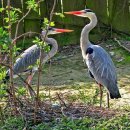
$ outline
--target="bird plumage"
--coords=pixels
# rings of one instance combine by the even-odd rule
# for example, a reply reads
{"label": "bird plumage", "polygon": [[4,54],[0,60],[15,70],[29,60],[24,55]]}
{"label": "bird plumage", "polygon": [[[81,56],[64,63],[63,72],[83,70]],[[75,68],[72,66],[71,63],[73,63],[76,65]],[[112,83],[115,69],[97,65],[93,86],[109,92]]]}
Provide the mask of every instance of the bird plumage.
{"label": "bird plumage", "polygon": [[[32,46],[25,50],[19,57],[14,64],[13,70],[14,72],[14,77],[18,77],[15,75],[20,74],[24,73],[22,74],[24,74],[25,71],[25,74],[28,70],[31,71],[33,71],[27,68],[31,66],[33,66],[33,68],[31,69],[33,69],[36,64],[37,61],[40,57],[40,47],[36,44]],[[58,49],[57,43],[56,40],[55,40],[51,38],[47,38],[45,41],[47,45],[48,45],[48,44],[52,46],[52,48],[49,52],[45,52],[45,50],[41,50],[42,56],[42,62],[44,62],[44,64],[47,60],[55,55]],[[7,73],[8,76],[10,74],[10,70],[8,70]]]}
{"label": "bird plumage", "polygon": [[102,91],[101,87],[104,86],[106,87],[109,93],[109,95],[108,96],[108,92],[107,95],[107,102],[109,108],[109,96],[113,99],[114,98],[120,98],[121,96],[119,92],[118,86],[117,85],[117,81],[116,70],[112,60],[107,52],[101,47],[97,45],[92,44],[89,40],[89,33],[97,24],[97,18],[94,12],[91,11],[93,10],[87,9],[83,10],[77,11],[64,12],[67,14],[75,15],[81,17],[85,17],[89,18],[90,21],[91,22],[86,25],[85,26],[82,30],[80,40],[80,45],[82,53],[83,58],[86,63],[87,64],[89,73],[92,78],[94,78],[99,85],[100,89],[100,106],[101,108],[102,100]]}
{"label": "bird plumage", "polygon": [[30,66],[35,64],[38,59],[40,55],[40,47],[37,46],[39,45],[34,45],[30,47],[22,53],[16,61],[13,68],[14,72],[14,75],[17,74],[21,73],[25,71],[26,71],[26,69]]}
{"label": "bird plumage", "polygon": [[[71,32],[74,30],[64,29],[60,29],[56,28],[48,27],[48,30],[43,30],[41,34],[41,38],[46,44],[46,45],[50,46],[50,50],[48,52],[44,49],[38,45],[37,44],[33,45],[24,51],[15,62],[13,68],[12,67],[13,71],[14,76],[13,74],[14,79],[17,75],[21,74],[28,73],[28,72],[33,75],[38,69],[38,65],[35,66],[35,65],[37,61],[41,56],[41,61],[43,65],[45,63],[56,54],[58,50],[58,45],[56,40],[52,38],[48,38],[48,35],[53,34],[57,34],[67,32]],[[2,80],[5,82],[9,79],[10,73],[10,68],[7,72],[5,79]],[[30,70],[30,66],[32,66],[31,68]]]}
{"label": "bird plumage", "polygon": [[97,45],[93,45],[91,44],[90,48],[94,49],[93,50],[93,53],[89,54],[87,54],[86,59],[86,63],[88,67],[89,71],[90,71],[94,78],[98,83],[104,85],[102,86],[106,86],[107,90],[109,91],[110,95],[112,98],[116,98],[121,97],[119,93],[118,87],[117,84],[117,79],[116,70],[112,60],[111,59],[108,53],[101,47]]}
{"label": "bird plumage", "polygon": [[[13,72],[13,78],[15,78],[22,74],[29,74],[29,75],[26,80],[26,85],[29,91],[31,96],[36,96],[35,92],[33,90],[30,86],[30,84],[35,73],[38,69],[37,59],[41,61],[41,64],[43,64],[45,63],[57,53],[58,49],[58,45],[56,40],[52,38],[48,38],[48,35],[53,34],[57,34],[67,32],[71,32],[74,30],[64,29],[52,28],[48,27],[48,30],[43,30],[41,35],[41,39],[48,45],[50,46],[50,50],[48,51],[47,52],[45,48],[44,50],[44,46],[40,46],[36,44],[30,47],[23,52],[15,62],[13,68],[11,68]],[[3,79],[3,83],[7,83],[7,82],[10,78],[10,69],[8,69],[5,78]],[[31,65],[31,69],[30,67]]]}
{"label": "bird plumage", "polygon": [[[106,87],[109,93],[111,98],[120,98],[121,96],[119,92],[119,90],[117,84],[117,79],[116,70],[113,62],[109,55],[101,46],[92,44],[89,40],[89,33],[97,24],[97,18],[95,14],[95,13],[88,11],[87,13],[85,9],[85,16],[89,18],[90,19],[90,23],[86,25],[85,26],[82,30],[81,35],[80,41],[80,45],[82,52],[83,59],[85,60],[89,70],[93,76],[97,83],[98,83]],[[89,52],[88,53],[88,54],[85,53]]]}

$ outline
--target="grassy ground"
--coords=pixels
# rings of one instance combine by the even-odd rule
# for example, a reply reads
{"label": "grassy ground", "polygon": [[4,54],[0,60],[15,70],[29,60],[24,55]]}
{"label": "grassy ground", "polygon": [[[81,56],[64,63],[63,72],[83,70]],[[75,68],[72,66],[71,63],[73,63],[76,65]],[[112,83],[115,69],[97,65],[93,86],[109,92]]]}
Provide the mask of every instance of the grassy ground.
{"label": "grassy ground", "polygon": [[[83,62],[81,54],[80,47],[78,46],[67,46],[62,48],[60,52],[52,59],[51,64],[51,65],[48,64],[43,67],[42,83],[40,88],[41,92],[46,93],[47,86],[51,88],[51,93],[53,94],[56,92],[71,92],[75,94],[79,94],[79,89],[84,94],[86,98],[86,102],[92,102],[93,98],[95,95],[98,89],[98,87],[94,80],[90,78],[87,69],[86,65]],[[111,107],[116,108],[114,107],[121,108],[125,106],[123,105],[130,105],[130,88],[129,90],[130,84],[130,57],[129,53],[128,53],[117,45],[116,42],[112,41],[107,41],[107,43],[106,44],[102,43],[100,44],[110,53],[114,53],[112,57],[117,69],[118,79],[119,88],[122,96],[122,98],[117,100],[110,100],[111,106]],[[106,104],[106,100],[105,102],[106,96],[106,92],[104,92],[104,103],[103,105],[105,108]],[[36,74],[33,81],[33,85],[36,85],[37,76]],[[89,100],[87,98],[88,96]],[[99,105],[98,102],[97,105]]]}
{"label": "grassy ground", "polygon": [[[59,53],[51,60],[51,63],[46,64],[43,68],[42,80],[40,88],[40,94],[42,99],[45,99],[49,97],[49,93],[53,98],[57,92],[63,95],[63,99],[66,103],[70,102],[75,103],[81,103],[86,105],[95,106],[97,109],[99,105],[99,90],[97,85],[89,76],[86,65],[83,62],[79,45],[75,45],[73,46],[65,46],[59,49]],[[130,73],[130,54],[118,46],[116,42],[110,40],[105,43],[101,43],[101,47],[102,46],[111,54],[117,69],[119,87],[122,98],[115,100],[110,100],[110,106],[112,111],[118,114],[109,118],[104,117],[96,118],[92,116],[92,113],[88,116],[81,119],[72,119],[64,117],[60,119],[60,121],[55,120],[50,123],[43,123],[33,126],[29,125],[28,129],[37,130],[90,130],[118,130],[116,129],[125,130],[130,130]],[[6,123],[0,128],[4,128],[2,130],[18,129],[21,130],[23,129],[25,125],[22,118],[11,118],[6,121]],[[106,91],[104,88],[103,103],[103,108],[99,111],[102,112],[109,109],[106,108]],[[37,78],[37,74],[36,74],[32,83],[32,84],[35,89]],[[20,84],[20,81],[15,84],[16,86]],[[57,103],[57,101],[53,99],[53,103]],[[105,112],[108,116],[110,113]]]}

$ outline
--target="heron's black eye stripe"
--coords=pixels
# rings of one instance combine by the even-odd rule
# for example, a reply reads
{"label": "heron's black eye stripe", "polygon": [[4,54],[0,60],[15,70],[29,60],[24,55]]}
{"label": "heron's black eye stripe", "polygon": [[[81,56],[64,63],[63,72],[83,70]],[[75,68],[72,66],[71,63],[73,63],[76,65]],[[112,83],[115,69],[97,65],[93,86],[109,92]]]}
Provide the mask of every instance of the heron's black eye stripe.
{"label": "heron's black eye stripe", "polygon": [[93,12],[93,11],[89,9],[85,9],[86,12]]}
{"label": "heron's black eye stripe", "polygon": [[49,32],[50,31],[54,29],[51,27],[48,28]]}
{"label": "heron's black eye stripe", "polygon": [[87,54],[92,54],[93,53],[93,49],[91,48],[87,48],[86,53]]}

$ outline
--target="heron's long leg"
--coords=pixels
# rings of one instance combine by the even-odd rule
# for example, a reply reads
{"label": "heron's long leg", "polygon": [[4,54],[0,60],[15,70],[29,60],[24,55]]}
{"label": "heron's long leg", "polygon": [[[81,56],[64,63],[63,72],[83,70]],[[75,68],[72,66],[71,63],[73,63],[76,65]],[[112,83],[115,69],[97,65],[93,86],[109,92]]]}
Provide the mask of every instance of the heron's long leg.
{"label": "heron's long leg", "polygon": [[109,93],[107,91],[107,107],[109,108],[110,107],[109,104]]}
{"label": "heron's long leg", "polygon": [[32,70],[29,71],[30,74],[29,75],[26,80],[26,81],[28,84],[26,86],[31,96],[32,97],[36,96],[36,94],[34,90],[30,87],[32,79],[35,73],[38,69],[37,67],[33,67]]}
{"label": "heron's long leg", "polygon": [[102,105],[102,99],[103,93],[102,86],[103,85],[99,84],[100,94],[100,108]]}
{"label": "heron's long leg", "polygon": [[26,82],[30,85],[34,74],[31,73],[28,77],[27,76]]}
{"label": "heron's long leg", "polygon": [[31,73],[27,78],[26,81],[28,84],[26,86],[28,90],[31,97],[35,96],[34,95],[34,91],[31,89],[30,89],[29,85],[30,85],[34,74],[36,73],[35,72]]}

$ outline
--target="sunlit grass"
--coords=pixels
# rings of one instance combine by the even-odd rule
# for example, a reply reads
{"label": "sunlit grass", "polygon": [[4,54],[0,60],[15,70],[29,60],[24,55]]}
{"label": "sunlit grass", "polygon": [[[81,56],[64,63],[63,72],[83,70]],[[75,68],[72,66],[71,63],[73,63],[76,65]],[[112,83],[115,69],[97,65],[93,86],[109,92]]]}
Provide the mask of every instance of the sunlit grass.
{"label": "sunlit grass", "polygon": [[31,123],[26,124],[26,128],[24,125],[24,122],[22,118],[21,117],[17,118],[10,118],[6,120],[5,124],[1,126],[1,123],[0,125],[2,130],[13,130],[17,129],[22,130],[24,128],[30,129],[33,130],[71,130],[69,129],[76,130],[88,130],[86,129],[93,130],[118,130],[116,129],[129,130],[130,128],[130,120],[129,115],[125,114],[123,115],[119,115],[121,116],[114,117],[110,119],[96,119],[88,117],[84,118],[77,120],[79,119],[71,119],[64,117],[62,119],[58,121],[55,118],[53,122],[47,123],[42,123],[35,125],[34,125]]}
{"label": "sunlit grass", "polygon": [[[86,65],[83,63],[80,49],[77,49],[73,55],[73,56],[68,58],[64,58],[64,56],[68,56],[66,52],[61,52],[56,55],[52,60],[51,67],[49,62],[43,68],[43,73],[41,79],[42,79],[40,87],[40,97],[42,101],[47,100],[51,98],[53,104],[59,102],[56,98],[57,93],[61,94],[62,99],[64,100],[66,104],[73,103],[81,103],[86,105],[90,105],[99,106],[99,88],[95,81],[89,77]],[[28,124],[28,129],[37,130],[58,130],[63,129],[68,130],[72,129],[77,130],[84,130],[88,129],[101,130],[108,130],[112,129],[114,130],[121,129],[130,130],[130,119],[129,115],[130,111],[130,57],[129,53],[124,50],[125,49],[120,48],[116,42],[111,40],[102,46],[109,52],[113,50],[114,54],[112,57],[115,64],[117,68],[118,80],[119,87],[122,98],[115,100],[110,100],[110,107],[112,110],[119,111],[126,114],[117,115],[120,117],[114,117],[110,119],[103,118],[101,119],[95,119],[91,117],[87,117],[80,119],[75,120],[63,117],[58,123],[55,119],[52,123],[42,123],[35,126],[32,124]],[[4,125],[0,124],[0,128],[3,128],[3,130],[11,130],[15,127],[17,129],[22,129],[24,128],[23,124],[23,120],[18,118],[10,118],[6,120]],[[107,104],[106,103],[106,90],[104,87],[103,92],[104,90],[103,98],[103,102],[102,106],[106,109]],[[33,79],[32,86],[36,91],[37,77],[37,72]],[[21,82],[17,78],[15,86],[20,86]],[[117,61],[123,57],[123,60],[119,62]],[[110,48],[106,47],[108,45],[113,45]]]}

